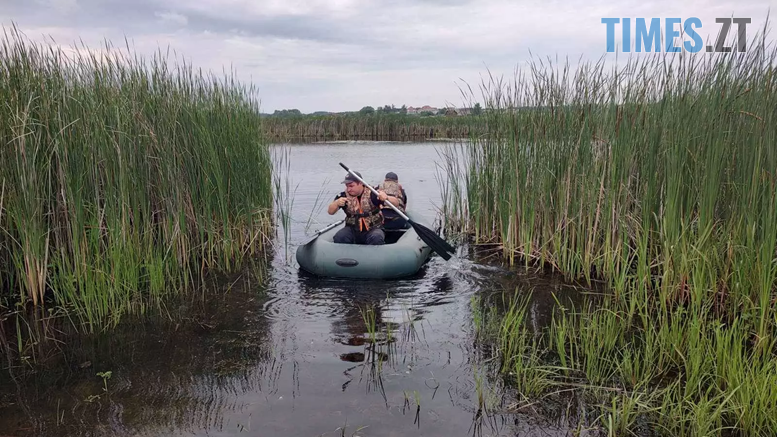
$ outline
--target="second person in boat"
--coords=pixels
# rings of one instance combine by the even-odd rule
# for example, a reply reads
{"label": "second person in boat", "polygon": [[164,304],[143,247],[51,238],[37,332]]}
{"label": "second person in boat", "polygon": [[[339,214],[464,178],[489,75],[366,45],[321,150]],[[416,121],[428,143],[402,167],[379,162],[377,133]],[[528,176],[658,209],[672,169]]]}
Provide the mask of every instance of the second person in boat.
{"label": "second person in boat", "polygon": [[[394,199],[397,199],[399,203],[392,202],[401,212],[405,213],[407,206],[407,196],[405,190],[399,182],[397,174],[393,172],[388,172],[385,176],[384,181],[376,188],[380,191],[383,191]],[[405,229],[407,226],[407,221],[394,211],[390,206],[384,204],[381,206],[384,219],[384,228],[388,230]]]}
{"label": "second person in boat", "polygon": [[[385,244],[385,234],[383,228],[383,217],[380,207],[384,201],[388,201],[397,206],[401,203],[398,198],[391,196],[384,191],[379,190],[377,195],[364,186],[360,181],[349,173],[342,182],[345,186],[345,191],[339,193],[328,207],[328,214],[333,215],[341,209],[346,213],[345,227],[336,233],[333,239],[335,243],[346,244],[354,244],[381,245]],[[361,178],[361,174],[354,171]]]}

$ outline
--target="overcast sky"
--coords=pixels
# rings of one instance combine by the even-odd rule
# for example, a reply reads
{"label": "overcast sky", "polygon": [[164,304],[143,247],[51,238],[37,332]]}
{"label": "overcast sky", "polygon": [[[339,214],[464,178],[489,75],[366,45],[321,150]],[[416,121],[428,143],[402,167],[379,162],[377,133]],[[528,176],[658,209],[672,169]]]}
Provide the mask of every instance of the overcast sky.
{"label": "overcast sky", "polygon": [[[716,37],[719,27],[714,17],[750,17],[752,21],[747,30],[752,33],[763,28],[767,14],[777,6],[777,0],[726,1],[611,0],[524,2],[501,0],[50,0],[0,0],[0,24],[7,27],[14,22],[30,39],[43,41],[45,36],[68,48],[81,39],[91,48],[98,49],[105,38],[122,47],[126,35],[135,51],[145,55],[169,46],[198,67],[220,71],[232,68],[241,80],[254,83],[258,87],[263,112],[294,107],[304,112],[357,110],[366,105],[462,105],[461,87],[469,83],[475,90],[487,73],[512,77],[515,68],[525,66],[530,57],[569,57],[575,64],[580,57],[595,61],[605,55],[614,61],[615,54],[606,54],[606,26],[600,21],[604,17],[632,17],[632,28],[635,17],[700,17],[704,26],[698,31],[704,39]],[[622,35],[617,27],[616,42]]]}

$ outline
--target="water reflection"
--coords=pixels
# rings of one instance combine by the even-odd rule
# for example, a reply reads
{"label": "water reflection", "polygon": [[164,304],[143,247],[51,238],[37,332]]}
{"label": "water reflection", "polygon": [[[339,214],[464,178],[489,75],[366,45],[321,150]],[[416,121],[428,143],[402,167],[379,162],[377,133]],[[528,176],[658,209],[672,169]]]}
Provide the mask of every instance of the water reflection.
{"label": "water reflection", "polygon": [[141,323],[126,323],[109,335],[83,336],[68,334],[66,325],[58,324],[62,331],[58,337],[67,341],[60,354],[52,356],[39,371],[33,373],[17,371],[15,380],[3,379],[2,384],[0,434],[26,435],[165,435],[172,429],[179,433],[203,429],[218,429],[223,426],[225,415],[245,408],[249,403],[245,394],[264,391],[278,375],[272,371],[275,357],[267,339],[268,322],[261,312],[262,300],[254,290],[235,287],[215,298],[180,301],[173,310],[186,315],[175,320],[152,317]]}

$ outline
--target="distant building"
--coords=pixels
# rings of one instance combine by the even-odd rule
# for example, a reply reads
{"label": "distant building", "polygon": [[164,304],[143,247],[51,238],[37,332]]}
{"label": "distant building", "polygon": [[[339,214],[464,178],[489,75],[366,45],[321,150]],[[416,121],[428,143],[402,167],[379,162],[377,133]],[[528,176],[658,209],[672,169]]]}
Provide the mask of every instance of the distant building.
{"label": "distant building", "polygon": [[438,108],[432,107],[428,105],[425,105],[421,107],[413,107],[411,106],[407,107],[407,114],[420,114],[426,112],[430,112],[434,114],[438,113]]}

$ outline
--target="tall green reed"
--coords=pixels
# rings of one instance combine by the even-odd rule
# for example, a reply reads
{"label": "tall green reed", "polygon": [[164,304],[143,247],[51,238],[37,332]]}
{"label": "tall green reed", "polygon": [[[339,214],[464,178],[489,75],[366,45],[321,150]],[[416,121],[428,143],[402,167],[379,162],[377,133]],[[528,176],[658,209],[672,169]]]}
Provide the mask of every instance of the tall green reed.
{"label": "tall green reed", "polygon": [[[481,84],[486,135],[447,151],[448,187],[445,211],[454,216],[447,220],[476,241],[499,244],[507,262],[549,267],[574,280],[603,280],[613,291],[595,307],[584,307],[577,314],[561,313],[544,335],[540,355],[560,370],[548,376],[555,384],[576,384],[604,408],[603,424],[616,434],[643,422],[668,435],[716,434],[727,428],[747,436],[777,433],[774,387],[770,370],[776,366],[777,317],[777,150],[775,49],[757,34],[744,53],[650,55],[628,60],[624,66],[610,67],[603,61],[577,67],[534,62],[510,82],[491,76]],[[525,341],[525,330],[513,326],[499,334],[502,345]],[[503,347],[504,360],[514,360],[512,348]]]}
{"label": "tall green reed", "polygon": [[[727,56],[723,54],[701,58],[682,54],[673,59],[646,57],[608,73],[603,62],[582,66],[573,75],[567,64],[560,70],[531,64],[529,73],[521,72],[510,85],[495,77],[483,85],[487,134],[456,151],[466,155],[467,179],[451,169],[453,180],[447,208],[480,241],[493,237],[503,245],[505,255],[513,262],[517,257],[550,265],[573,278],[611,277],[631,268],[645,236],[646,257],[637,257],[637,263],[645,261],[651,275],[659,270],[667,275],[652,285],[680,283],[687,274],[678,263],[683,258],[697,259],[697,249],[710,253],[722,251],[725,256],[703,259],[716,276],[733,263],[740,247],[764,247],[760,257],[750,251],[762,274],[757,283],[769,285],[774,278],[771,267],[774,188],[777,152],[766,146],[774,141],[774,77],[771,71],[774,52],[754,43],[748,53]],[[732,244],[730,255],[725,243],[731,237],[739,244]],[[462,161],[449,156],[450,167]]]}
{"label": "tall green reed", "polygon": [[0,156],[0,180],[5,187],[5,212],[0,218],[0,273],[2,298],[39,305],[49,301],[72,309],[88,330],[119,319],[122,314],[140,312],[167,295],[191,287],[206,269],[233,270],[240,267],[242,259],[264,249],[272,230],[271,159],[263,139],[254,89],[238,83],[233,75],[222,78],[206,75],[184,63],[173,65],[160,50],[149,60],[106,44],[100,51],[77,46],[71,56],[62,48],[31,43],[15,28],[5,29],[0,54]]}
{"label": "tall green reed", "polygon": [[290,166],[291,162],[290,153],[290,149],[282,146],[276,150],[278,153],[272,156],[274,169],[273,176],[273,193],[275,201],[275,216],[278,224],[282,227],[285,255],[285,259],[289,261],[289,245],[291,234],[291,226],[292,220],[291,216],[294,198],[298,185],[292,190]]}

